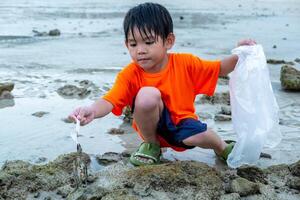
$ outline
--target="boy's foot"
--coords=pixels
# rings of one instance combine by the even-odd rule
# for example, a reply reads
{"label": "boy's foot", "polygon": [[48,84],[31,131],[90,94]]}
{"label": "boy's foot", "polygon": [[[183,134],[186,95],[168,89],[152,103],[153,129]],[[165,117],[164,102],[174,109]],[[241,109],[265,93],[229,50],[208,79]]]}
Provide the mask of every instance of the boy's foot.
{"label": "boy's foot", "polygon": [[131,155],[130,160],[131,163],[136,166],[150,165],[157,164],[160,162],[161,150],[159,145],[157,144],[151,143],[147,143],[143,142],[138,149],[138,150]]}
{"label": "boy's foot", "polygon": [[216,155],[221,159],[225,161],[227,161],[228,156],[231,152],[236,142],[232,140],[224,140],[225,143],[227,143],[227,145],[221,154],[219,155],[215,152]]}

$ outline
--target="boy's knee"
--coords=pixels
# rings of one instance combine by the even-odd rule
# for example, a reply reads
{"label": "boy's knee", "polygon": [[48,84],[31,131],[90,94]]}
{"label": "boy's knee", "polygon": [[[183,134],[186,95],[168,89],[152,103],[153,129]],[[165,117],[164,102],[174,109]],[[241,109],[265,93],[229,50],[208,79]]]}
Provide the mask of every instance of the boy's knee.
{"label": "boy's knee", "polygon": [[147,111],[148,110],[152,110],[158,106],[160,105],[161,99],[161,94],[159,90],[157,88],[153,87],[142,87],[139,91],[136,97],[135,102],[135,109]]}

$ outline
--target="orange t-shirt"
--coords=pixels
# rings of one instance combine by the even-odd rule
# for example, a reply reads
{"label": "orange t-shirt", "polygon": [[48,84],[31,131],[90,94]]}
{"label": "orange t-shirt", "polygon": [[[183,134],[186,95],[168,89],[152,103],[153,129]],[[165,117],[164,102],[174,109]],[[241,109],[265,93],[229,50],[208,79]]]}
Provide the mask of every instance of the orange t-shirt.
{"label": "orange t-shirt", "polygon": [[[198,118],[195,112],[194,101],[197,94],[213,95],[217,83],[221,61],[211,61],[203,60],[191,54],[170,53],[167,66],[163,68],[163,70],[157,73],[147,73],[135,63],[131,63],[124,68],[117,76],[115,83],[109,92],[105,95],[102,98],[112,103],[114,107],[112,111],[115,115],[121,115],[124,107],[128,105],[132,106],[133,100],[141,87],[148,86],[155,87],[160,90],[162,99],[165,105],[169,110],[172,120],[175,125],[185,118],[192,118],[196,119]],[[133,127],[138,131],[134,122]]]}

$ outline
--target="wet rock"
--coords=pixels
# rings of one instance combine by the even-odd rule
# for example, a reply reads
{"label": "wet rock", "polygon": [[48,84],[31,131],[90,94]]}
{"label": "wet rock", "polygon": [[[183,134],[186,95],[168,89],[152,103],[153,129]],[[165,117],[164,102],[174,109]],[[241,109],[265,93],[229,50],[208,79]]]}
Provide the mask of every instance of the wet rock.
{"label": "wet rock", "polygon": [[241,198],[239,194],[237,193],[232,193],[230,194],[226,194],[221,196],[220,199],[221,200],[240,200]]}
{"label": "wet rock", "polygon": [[111,128],[108,132],[109,134],[114,135],[121,135],[125,133],[125,130],[117,128]]}
{"label": "wet rock", "polygon": [[102,155],[97,155],[96,158],[97,162],[101,165],[107,166],[108,165],[119,162],[121,159],[121,158],[120,154],[113,152],[107,152]]}
{"label": "wet rock", "polygon": [[221,76],[223,77],[219,77],[218,82],[219,85],[228,85],[229,83],[229,77],[227,76]]}
{"label": "wet rock", "polygon": [[252,196],[247,196],[247,200],[272,200],[279,199],[275,191],[271,186],[262,184],[259,184],[259,194],[251,195]]}
{"label": "wet rock", "polygon": [[49,112],[41,111],[37,112],[36,112],[32,114],[32,116],[39,117],[40,118],[44,116],[45,115],[49,114]]}
{"label": "wet rock", "polygon": [[40,192],[38,192],[34,194],[33,197],[36,198],[40,197]]}
{"label": "wet rock", "polygon": [[63,121],[66,123],[74,123],[73,120],[72,120],[67,117],[68,118],[62,118],[62,122]]}
{"label": "wet rock", "polygon": [[43,163],[43,162],[47,161],[47,158],[45,157],[40,157],[36,159],[35,162],[37,164]]}
{"label": "wet rock", "polygon": [[260,158],[263,158],[272,159],[272,156],[269,154],[261,152],[263,153],[260,154]]}
{"label": "wet rock", "polygon": [[50,35],[48,36],[59,36],[61,33],[59,29],[52,29],[54,30],[50,30],[48,34]]}
{"label": "wet rock", "polygon": [[0,95],[0,100],[7,99],[13,99],[14,97],[11,93],[11,92],[4,90],[6,91],[3,91]]}
{"label": "wet rock", "polygon": [[6,91],[11,92],[12,91],[14,87],[14,83],[0,83],[0,93],[1,95],[3,91]]}
{"label": "wet rock", "polygon": [[300,58],[296,58],[294,61],[298,63],[300,63]]}
{"label": "wet rock", "polygon": [[271,166],[266,169],[265,172],[266,177],[267,175],[267,180],[270,185],[271,185],[275,188],[283,188],[286,184],[288,177],[289,177],[291,172],[290,171],[289,166],[284,164],[280,164],[280,165]]}
{"label": "wet rock", "polygon": [[300,161],[299,161],[295,163],[290,165],[290,167],[289,167],[292,174],[292,175],[300,177]]}
{"label": "wet rock", "polygon": [[259,168],[254,166],[243,166],[238,168],[237,169],[237,175],[238,175],[250,181],[255,182],[260,182],[266,184],[267,184],[266,176],[263,171]]}
{"label": "wet rock", "polygon": [[288,62],[284,60],[271,59],[267,59],[267,63],[270,64],[285,64],[294,65],[294,63],[290,61],[291,62]]}
{"label": "wet rock", "polygon": [[65,98],[77,98],[81,99],[86,97],[92,92],[86,88],[80,88],[76,86],[72,85],[65,85],[57,90],[57,93],[61,96]]}
{"label": "wet rock", "polygon": [[13,99],[0,99],[0,109],[3,108],[7,107],[11,107],[15,105],[15,103]]}
{"label": "wet rock", "polygon": [[230,121],[231,120],[231,116],[229,115],[220,114],[216,114],[214,118],[215,121]]}
{"label": "wet rock", "polygon": [[31,31],[35,34],[33,35],[39,37],[48,36],[57,36],[61,35],[61,33],[59,29],[51,29],[53,30],[49,30],[49,32],[44,32],[46,31],[40,32],[42,31],[33,30]]}
{"label": "wet rock", "polygon": [[123,121],[127,123],[131,123],[133,119],[133,116],[132,111],[130,106],[126,106],[123,110],[123,114],[124,116]]}
{"label": "wet rock", "polygon": [[78,189],[74,192],[68,195],[67,200],[91,200],[104,199],[103,197],[109,193],[109,190],[106,189],[102,187],[98,186],[95,187],[81,188]]}
{"label": "wet rock", "polygon": [[212,96],[203,95],[200,99],[198,103],[204,103],[217,104],[221,104],[230,105],[230,97],[229,92],[224,92],[220,93],[216,93]]}
{"label": "wet rock", "polygon": [[[81,155],[85,163],[90,163],[90,157],[86,154],[70,153],[72,154],[63,155],[45,165],[33,165],[27,162],[21,161],[14,161],[6,162],[0,171],[0,199],[28,199],[49,197],[51,199],[59,199],[64,198],[72,200],[87,199],[117,200],[154,199],[208,199],[217,200],[241,199],[256,200],[279,199],[286,194],[292,194],[297,198],[299,195],[299,182],[300,177],[293,174],[298,168],[300,161],[291,165],[276,165],[263,170],[258,168],[254,169],[227,169],[219,171],[203,163],[192,161],[179,161],[149,166],[144,166],[135,168],[129,165],[125,162],[119,162],[119,160],[128,159],[123,154],[111,153],[106,154],[113,158],[115,164],[106,167],[100,171],[89,176],[91,180],[87,182],[87,185],[77,187],[72,187],[70,180],[73,176],[74,161]],[[246,178],[253,177],[254,182],[250,181],[237,175],[237,170],[244,171],[240,175],[246,176],[245,173],[249,173]],[[266,177],[268,181],[267,185],[261,183],[257,177]],[[228,189],[224,186],[228,183]]]}
{"label": "wet rock", "polygon": [[294,189],[299,190],[300,192],[300,177],[296,177],[292,176],[288,178],[286,185],[291,188]]}
{"label": "wet rock", "polygon": [[300,91],[300,71],[293,67],[289,65],[283,65],[281,69],[280,79],[282,88],[287,90]]}
{"label": "wet rock", "polygon": [[[189,161],[178,161],[178,162],[135,168],[124,172],[125,177],[123,184],[130,188],[133,188],[134,193],[143,197],[148,196],[150,197],[160,192],[166,193],[170,199],[178,198],[179,199],[193,199],[196,195],[200,200],[201,195],[206,197],[206,199],[219,199],[220,195],[224,192],[219,173],[214,169],[205,164]],[[189,195],[186,195],[187,191]]]}
{"label": "wet rock", "polygon": [[241,178],[234,179],[231,184],[231,190],[233,193],[237,193],[241,196],[246,196],[259,193],[259,185],[257,183],[253,183],[253,182],[246,180],[248,179],[243,178],[239,177]]}
{"label": "wet rock", "polygon": [[[71,176],[73,169],[73,163],[79,154],[75,153],[66,155],[62,155],[53,161],[45,165],[33,165],[27,162],[21,161],[10,161],[5,163],[2,168],[0,172],[0,197],[9,197],[12,199],[24,199],[30,193],[35,193],[40,190],[45,191],[52,191],[60,187],[68,184],[68,181]],[[85,158],[84,160],[88,163],[89,157],[85,154],[81,154]]]}
{"label": "wet rock", "polygon": [[33,35],[39,37],[48,36],[48,33],[46,32],[41,32],[36,30],[32,30],[32,32],[35,34]]}
{"label": "wet rock", "polygon": [[91,81],[87,80],[83,80],[79,82],[79,85],[83,87],[87,88],[91,86],[95,86],[95,84]]}
{"label": "wet rock", "polygon": [[203,120],[212,119],[212,115],[208,113],[204,112],[198,112],[197,114],[200,119]]}
{"label": "wet rock", "polygon": [[277,45],[273,45],[272,49],[273,47],[274,49],[277,48]]}

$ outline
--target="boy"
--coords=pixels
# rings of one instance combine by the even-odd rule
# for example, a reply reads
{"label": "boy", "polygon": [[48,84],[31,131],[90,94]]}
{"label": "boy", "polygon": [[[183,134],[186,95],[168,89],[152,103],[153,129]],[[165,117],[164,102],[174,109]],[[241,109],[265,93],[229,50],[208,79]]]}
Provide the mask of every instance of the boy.
{"label": "boy", "polygon": [[[136,152],[131,155],[130,162],[135,165],[139,166],[159,163],[161,152],[160,147],[170,147],[178,151],[194,148],[195,146],[213,149],[218,156],[225,160],[233,147],[233,143],[227,144],[216,135],[212,130],[208,130],[206,124],[199,121],[195,113],[194,102],[196,94],[202,94],[213,95],[217,82],[218,76],[225,76],[233,70],[239,58],[235,55],[230,56],[220,61],[211,61],[203,60],[190,54],[166,53],[174,44],[175,40],[175,36],[173,32],[173,23],[170,15],[166,8],[156,3],[144,3],[130,9],[126,14],[123,25],[125,36],[125,44],[133,61],[123,69],[118,75],[114,85],[109,92],[90,106],[77,108],[69,117],[74,120],[76,118],[81,121],[81,125],[86,125],[94,119],[102,117],[112,112],[116,115],[120,115],[124,107],[128,105],[131,106],[134,120],[133,126],[144,141],[140,146]],[[237,45],[254,45],[255,41],[249,39],[240,41]]]}

